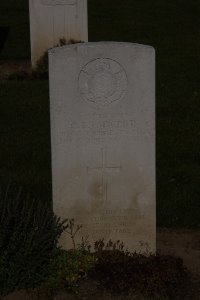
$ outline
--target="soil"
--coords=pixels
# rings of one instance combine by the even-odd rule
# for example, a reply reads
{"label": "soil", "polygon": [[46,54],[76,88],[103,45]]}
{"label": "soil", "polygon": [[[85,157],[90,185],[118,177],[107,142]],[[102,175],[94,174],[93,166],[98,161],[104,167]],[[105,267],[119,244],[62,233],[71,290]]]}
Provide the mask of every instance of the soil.
{"label": "soil", "polygon": [[162,254],[169,254],[169,253],[182,258],[185,265],[196,277],[200,279],[200,230],[178,229],[165,229],[157,229],[157,251]]}
{"label": "soil", "polygon": [[161,254],[170,254],[182,258],[184,266],[191,272],[193,280],[196,286],[196,291],[194,297],[194,299],[200,300],[200,230],[182,229],[177,229],[157,228],[157,252]]}

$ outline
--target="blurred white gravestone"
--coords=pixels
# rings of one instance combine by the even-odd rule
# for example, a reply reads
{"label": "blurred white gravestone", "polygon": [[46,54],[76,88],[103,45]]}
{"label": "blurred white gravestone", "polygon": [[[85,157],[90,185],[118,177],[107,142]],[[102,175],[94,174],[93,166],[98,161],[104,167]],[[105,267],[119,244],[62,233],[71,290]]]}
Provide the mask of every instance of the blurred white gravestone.
{"label": "blurred white gravestone", "polygon": [[87,1],[88,0],[29,0],[30,25],[31,45],[31,57],[32,65],[34,66],[39,58],[41,57],[46,50],[55,46],[59,43],[59,40],[64,38],[67,41],[71,39],[79,41],[88,41]]}
{"label": "blurred white gravestone", "polygon": [[[150,251],[154,252],[156,248],[156,217],[155,184],[155,55],[153,47],[136,44],[111,42],[77,44],[49,50],[50,76],[50,98],[53,192],[54,213],[63,218],[74,218],[77,224],[82,224],[84,228],[77,234],[77,241],[81,242],[81,237],[89,235],[89,239],[92,243],[101,238],[123,241],[130,250],[145,251],[147,242]],[[67,248],[72,246],[69,236],[64,234],[60,243]]]}

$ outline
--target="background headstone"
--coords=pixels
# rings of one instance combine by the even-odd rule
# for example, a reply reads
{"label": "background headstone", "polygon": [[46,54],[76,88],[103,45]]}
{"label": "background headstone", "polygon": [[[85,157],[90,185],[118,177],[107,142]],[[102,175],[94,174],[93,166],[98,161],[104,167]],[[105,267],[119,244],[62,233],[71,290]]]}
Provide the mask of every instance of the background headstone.
{"label": "background headstone", "polygon": [[[101,42],[72,45],[49,50],[50,74],[50,99],[53,187],[54,212],[64,218],[74,218],[77,224],[82,224],[83,228],[76,237],[80,243],[81,236],[89,235],[89,239],[92,243],[96,240],[102,238],[122,241],[128,246],[130,250],[145,251],[147,242],[150,251],[155,251],[156,243],[155,176],[155,58],[154,49],[149,46],[127,43]],[[71,247],[70,237],[64,234],[60,243],[65,247]]]}
{"label": "background headstone", "polygon": [[87,6],[87,0],[29,0],[30,25],[31,43],[31,55],[32,65],[35,65],[36,61],[43,55],[44,51],[48,49],[53,47],[59,43],[59,39],[64,38],[67,40],[73,39],[79,41],[88,41]]}

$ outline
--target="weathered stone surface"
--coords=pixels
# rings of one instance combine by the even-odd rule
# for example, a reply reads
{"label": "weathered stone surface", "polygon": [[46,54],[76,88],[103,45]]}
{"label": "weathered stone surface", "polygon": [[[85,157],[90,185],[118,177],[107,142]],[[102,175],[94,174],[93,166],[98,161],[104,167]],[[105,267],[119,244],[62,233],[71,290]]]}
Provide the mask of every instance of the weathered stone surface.
{"label": "weathered stone surface", "polygon": [[29,0],[30,20],[31,46],[31,55],[32,65],[34,66],[43,53],[48,49],[53,47],[58,44],[58,43],[61,38],[65,38],[67,40],[73,39],[79,41],[88,41],[87,9],[87,0]]}
{"label": "weathered stone surface", "polygon": [[[123,241],[131,250],[144,251],[147,243],[151,251],[155,251],[156,239],[155,182],[155,56],[153,47],[130,43],[98,42],[72,45],[53,49],[49,51],[50,68],[50,93],[52,156],[54,212],[64,218],[74,218],[78,224],[82,224],[83,228],[76,237],[80,243],[81,236],[88,235],[91,242],[101,238]],[[64,247],[71,247],[70,237],[64,234],[61,242]]]}

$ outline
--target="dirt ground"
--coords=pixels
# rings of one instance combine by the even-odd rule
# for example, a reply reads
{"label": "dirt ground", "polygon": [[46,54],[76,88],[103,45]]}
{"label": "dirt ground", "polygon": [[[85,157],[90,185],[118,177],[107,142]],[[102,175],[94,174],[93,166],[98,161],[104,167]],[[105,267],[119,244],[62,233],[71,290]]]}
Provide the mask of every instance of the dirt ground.
{"label": "dirt ground", "polygon": [[31,74],[31,69],[32,71],[31,64],[30,60],[22,60],[8,61],[4,61],[0,60],[0,81],[8,79],[12,74],[21,73],[19,74],[26,73],[27,75]]}
{"label": "dirt ground", "polygon": [[177,230],[171,229],[157,229],[157,251],[163,254],[167,254],[169,253],[182,258],[185,265],[193,274],[200,278],[200,230],[189,230],[175,229]]}

